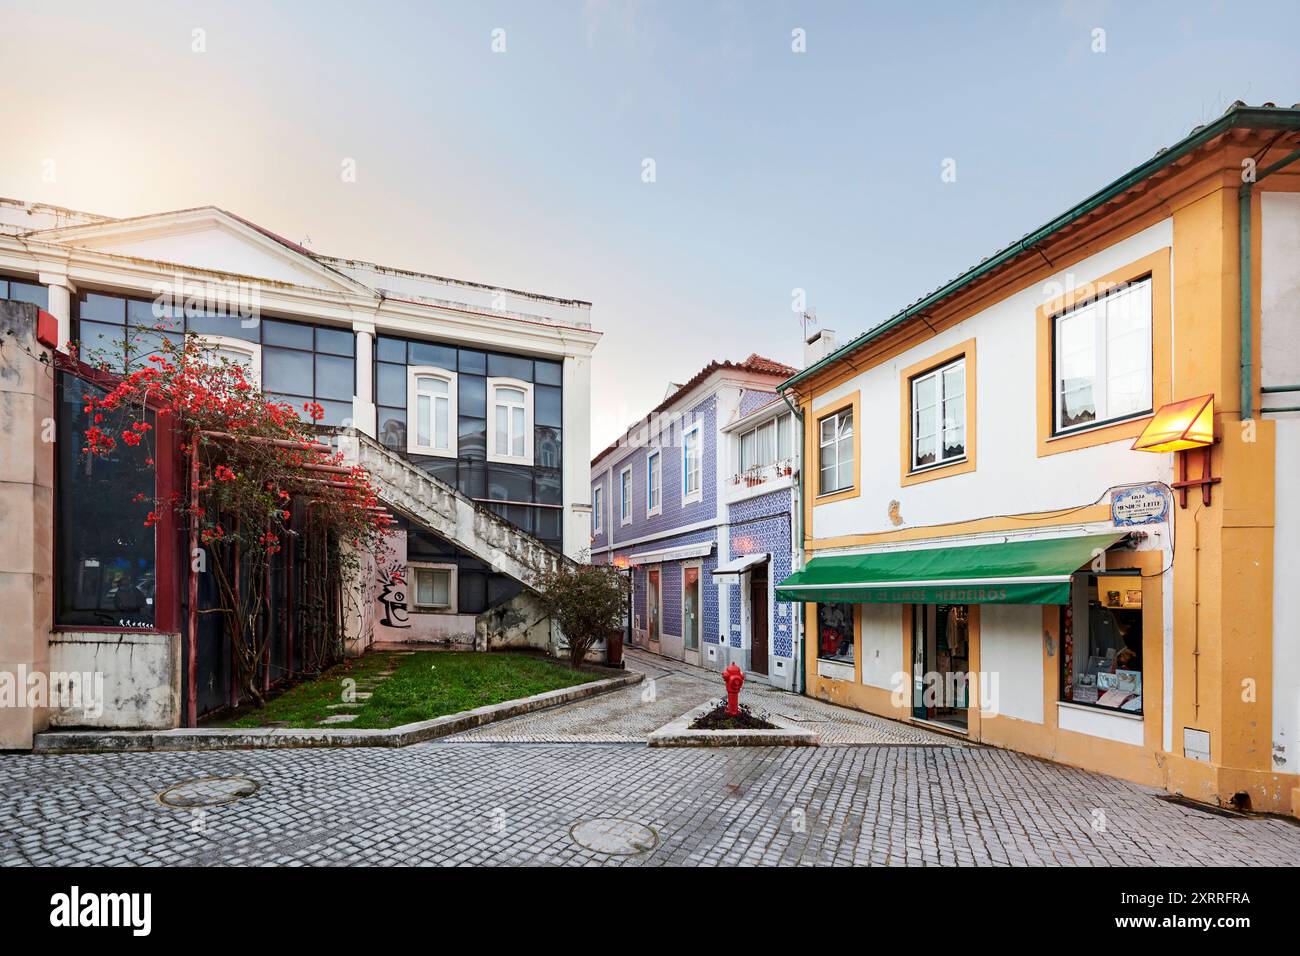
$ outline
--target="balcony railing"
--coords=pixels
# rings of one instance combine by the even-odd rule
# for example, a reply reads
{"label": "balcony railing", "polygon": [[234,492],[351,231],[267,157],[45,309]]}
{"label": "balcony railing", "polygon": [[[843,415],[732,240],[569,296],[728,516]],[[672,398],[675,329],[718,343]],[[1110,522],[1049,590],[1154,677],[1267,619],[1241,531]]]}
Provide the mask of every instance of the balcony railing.
{"label": "balcony railing", "polygon": [[731,489],[733,493],[741,489],[752,489],[773,483],[779,479],[792,476],[794,469],[794,458],[788,458],[777,462],[759,466],[754,466],[732,476]]}

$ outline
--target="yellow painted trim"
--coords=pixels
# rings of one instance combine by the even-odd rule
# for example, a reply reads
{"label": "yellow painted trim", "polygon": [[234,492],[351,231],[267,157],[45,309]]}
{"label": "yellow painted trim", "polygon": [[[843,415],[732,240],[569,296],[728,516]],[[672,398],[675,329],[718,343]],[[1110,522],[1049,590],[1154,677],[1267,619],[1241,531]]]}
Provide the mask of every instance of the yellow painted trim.
{"label": "yellow painted trim", "polygon": [[[848,395],[824,405],[812,415],[812,453],[809,459],[810,465],[804,470],[810,475],[813,492],[812,503],[816,506],[858,497],[861,492],[861,441],[862,421],[860,411],[860,391],[856,390]],[[823,495],[820,490],[820,424],[822,419],[851,407],[853,419],[853,485],[849,488]]]}
{"label": "yellow painted trim", "polygon": [[[976,340],[972,338],[907,367],[900,374],[900,486],[904,487],[949,476],[974,472],[976,467]],[[929,467],[915,472],[911,470],[912,421],[912,379],[963,357],[965,358],[965,409],[966,455],[964,459],[943,465]]]}
{"label": "yellow painted trim", "polygon": [[1036,318],[1037,370],[1035,382],[1037,392],[1038,458],[1122,440],[1136,438],[1151,418],[1151,414],[1054,437],[1053,320],[1060,314],[1088,300],[1097,298],[1116,286],[1150,276],[1152,301],[1152,412],[1172,400],[1171,365],[1171,308],[1170,248],[1166,247],[1095,280],[1070,290],[1038,308]]}
{"label": "yellow painted trim", "polygon": [[875,533],[828,537],[808,541],[805,546],[808,550],[865,546],[894,542],[1014,530],[1019,531],[1056,525],[1074,526],[1078,524],[1110,520],[1111,510],[1109,504],[1101,503],[1063,511],[1030,513],[1014,516],[980,518],[941,525],[915,527]]}

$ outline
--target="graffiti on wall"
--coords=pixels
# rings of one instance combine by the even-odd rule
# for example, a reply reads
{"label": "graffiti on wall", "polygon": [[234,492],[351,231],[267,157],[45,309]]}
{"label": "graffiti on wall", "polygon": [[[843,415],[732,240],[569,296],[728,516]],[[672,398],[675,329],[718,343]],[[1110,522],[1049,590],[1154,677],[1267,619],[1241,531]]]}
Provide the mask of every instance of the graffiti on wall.
{"label": "graffiti on wall", "polygon": [[379,574],[380,591],[377,599],[384,609],[381,625],[393,628],[410,628],[410,623],[407,602],[407,568],[405,564],[395,564],[390,567],[380,569]]}

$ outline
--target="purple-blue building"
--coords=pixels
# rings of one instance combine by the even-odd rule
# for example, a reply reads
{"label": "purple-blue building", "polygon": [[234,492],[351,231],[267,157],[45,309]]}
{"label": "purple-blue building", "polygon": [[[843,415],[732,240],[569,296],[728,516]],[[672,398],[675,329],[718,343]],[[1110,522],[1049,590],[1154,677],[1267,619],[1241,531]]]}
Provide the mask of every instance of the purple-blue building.
{"label": "purple-blue building", "polygon": [[712,362],[679,388],[592,461],[592,560],[628,568],[633,580],[632,644],[667,657],[720,670],[732,662],[780,687],[797,688],[799,625],[789,605],[775,602],[774,585],[792,571],[792,557],[797,546],[798,444],[797,422],[774,388],[797,370],[754,354],[741,362]]}

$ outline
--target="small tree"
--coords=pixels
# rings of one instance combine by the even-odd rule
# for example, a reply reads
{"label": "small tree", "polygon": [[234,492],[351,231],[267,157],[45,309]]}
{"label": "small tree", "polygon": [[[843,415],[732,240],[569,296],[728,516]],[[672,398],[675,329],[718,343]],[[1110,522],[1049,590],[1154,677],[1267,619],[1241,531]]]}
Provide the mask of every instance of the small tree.
{"label": "small tree", "polygon": [[[293,525],[293,500],[305,500],[312,545],[334,577],[306,582],[319,592],[310,605],[327,608],[329,580],[345,581],[358,562],[340,547],[347,544],[355,553],[376,553],[387,523],[367,474],[322,443],[314,425],[303,421],[293,406],[267,398],[241,365],[234,363],[193,333],[176,342],[162,336],[156,352],[137,361],[131,339],[97,365],[111,376],[103,394],[86,397],[85,455],[106,455],[121,444],[137,450],[153,467],[150,410],[159,426],[172,429],[179,450],[192,468],[190,486],[166,500],[153,500],[145,525],[152,528],[170,508],[212,559],[202,561],[215,580],[215,606],[198,609],[198,613],[219,615],[231,644],[236,688],[259,705],[263,702],[257,678],[267,656],[271,630],[268,625],[270,565],[290,536],[300,535]],[[301,647],[304,661],[322,664],[341,650],[342,636],[323,613],[305,621]],[[314,423],[324,414],[315,402],[305,402],[304,410]]]}
{"label": "small tree", "polygon": [[580,667],[590,649],[622,624],[629,592],[629,582],[626,576],[612,565],[564,564],[551,571],[538,574],[533,583],[545,610],[566,636],[571,667]]}

